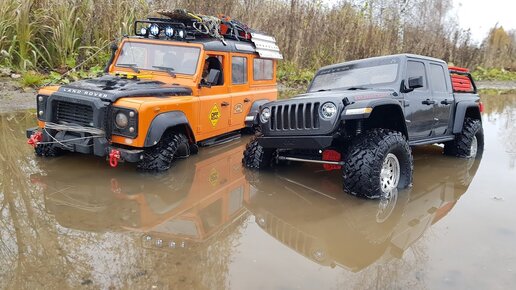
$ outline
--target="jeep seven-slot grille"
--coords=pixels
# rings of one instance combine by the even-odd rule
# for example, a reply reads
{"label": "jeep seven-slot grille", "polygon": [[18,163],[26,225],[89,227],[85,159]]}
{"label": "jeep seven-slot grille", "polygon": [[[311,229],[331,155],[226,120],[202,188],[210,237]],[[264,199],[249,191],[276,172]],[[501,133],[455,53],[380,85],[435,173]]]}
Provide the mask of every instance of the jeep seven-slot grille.
{"label": "jeep seven-slot grille", "polygon": [[59,124],[59,122],[64,122],[76,124],[83,126],[93,126],[93,109],[90,105],[79,104],[61,101],[57,101],[56,110],[56,120]]}
{"label": "jeep seven-slot grille", "polygon": [[319,109],[320,103],[317,102],[313,103],[307,103],[280,105],[271,106],[270,130],[276,131],[291,130],[317,129],[320,127],[319,116]]}
{"label": "jeep seven-slot grille", "polygon": [[310,258],[311,258],[311,251],[314,245],[314,238],[308,235],[297,229],[293,226],[285,222],[280,219],[269,213],[266,217],[266,225],[264,226],[264,230],[271,235],[284,244],[298,252]]}

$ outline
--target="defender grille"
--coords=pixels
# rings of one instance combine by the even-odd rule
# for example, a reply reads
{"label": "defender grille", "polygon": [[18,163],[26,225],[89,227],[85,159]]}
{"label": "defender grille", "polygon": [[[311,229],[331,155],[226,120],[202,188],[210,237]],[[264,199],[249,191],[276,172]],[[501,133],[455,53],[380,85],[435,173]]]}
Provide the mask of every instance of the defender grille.
{"label": "defender grille", "polygon": [[93,126],[93,109],[91,106],[61,101],[57,101],[56,110],[56,122],[64,122],[76,124],[83,126]]}
{"label": "defender grille", "polygon": [[319,109],[320,105],[319,101],[314,103],[284,105],[276,105],[271,107],[270,130],[275,131],[296,130],[319,129],[320,125],[319,118]]}

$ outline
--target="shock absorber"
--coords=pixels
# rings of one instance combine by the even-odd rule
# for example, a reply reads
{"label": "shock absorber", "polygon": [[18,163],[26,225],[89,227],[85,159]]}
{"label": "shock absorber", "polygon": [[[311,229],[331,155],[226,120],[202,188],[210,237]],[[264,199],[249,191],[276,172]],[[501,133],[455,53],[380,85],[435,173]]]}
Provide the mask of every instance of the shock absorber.
{"label": "shock absorber", "polygon": [[356,135],[358,135],[362,133],[363,121],[361,120],[357,120],[356,127]]}

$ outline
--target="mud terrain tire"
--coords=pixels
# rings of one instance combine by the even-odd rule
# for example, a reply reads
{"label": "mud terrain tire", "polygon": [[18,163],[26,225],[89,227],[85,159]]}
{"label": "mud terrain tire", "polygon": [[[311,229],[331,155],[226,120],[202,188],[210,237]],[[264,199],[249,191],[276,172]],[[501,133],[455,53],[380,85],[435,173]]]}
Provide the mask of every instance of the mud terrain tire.
{"label": "mud terrain tire", "polygon": [[188,157],[190,153],[188,140],[186,136],[180,133],[174,133],[164,138],[156,145],[148,149],[144,152],[143,159],[138,163],[137,168],[144,171],[165,171],[170,168],[174,159]]}
{"label": "mud terrain tire", "polygon": [[34,149],[35,151],[36,156],[41,157],[56,157],[62,155],[63,151],[62,149],[57,147],[53,144],[40,144]]}
{"label": "mud terrain tire", "polygon": [[[444,152],[445,155],[454,156],[462,158],[473,158],[480,157],[483,151],[484,147],[484,137],[482,125],[480,120],[476,119],[466,118],[464,122],[463,129],[461,133],[456,135],[455,140],[445,143]],[[477,145],[477,152],[475,156],[471,156],[471,152],[472,144],[476,138]]]}
{"label": "mud terrain tire", "polygon": [[253,138],[246,146],[242,162],[246,168],[256,169],[260,170],[272,167],[273,156],[274,150],[272,149],[266,149],[259,145],[257,139]]}
{"label": "mud terrain tire", "polygon": [[384,161],[390,153],[397,157],[399,164],[399,179],[397,188],[402,189],[407,187],[412,183],[413,167],[413,160],[410,147],[404,136],[399,132],[382,129],[373,129],[358,136],[353,140],[347,149],[344,156],[343,177],[343,189],[353,195],[370,199],[379,198],[384,194],[381,187],[381,174]]}

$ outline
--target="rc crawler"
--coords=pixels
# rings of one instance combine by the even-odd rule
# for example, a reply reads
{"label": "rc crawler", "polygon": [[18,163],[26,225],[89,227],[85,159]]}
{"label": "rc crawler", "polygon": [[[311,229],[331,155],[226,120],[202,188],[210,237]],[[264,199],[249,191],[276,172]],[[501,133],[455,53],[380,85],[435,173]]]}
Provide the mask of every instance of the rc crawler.
{"label": "rc crawler", "polygon": [[290,99],[267,103],[260,108],[259,118],[261,133],[246,146],[243,162],[247,167],[260,170],[291,162],[322,163],[327,170],[342,170],[344,190],[352,194],[368,198],[388,197],[395,190],[408,187],[412,183],[413,165],[411,146],[440,143],[444,145],[444,154],[466,158],[474,158],[483,152],[484,142],[481,115],[483,109],[474,81],[466,69],[450,67],[442,60],[417,55],[403,54],[358,60],[324,67],[317,72],[306,93]]}
{"label": "rc crawler", "polygon": [[61,87],[54,86],[41,89],[36,97],[37,105],[38,127],[27,130],[27,135],[38,156],[52,157],[68,151],[94,155],[108,158],[111,166],[116,167],[119,161],[136,162],[139,169],[154,171],[168,170],[175,159],[185,157],[197,151],[198,147],[216,144],[234,139],[245,128],[251,129],[256,125],[259,106],[277,98],[276,70],[277,60],[282,58],[274,38],[257,32],[235,20],[195,14],[184,10],[161,12],[163,18],[151,18],[135,22],[135,36],[123,38],[120,44],[112,46],[112,56],[105,70],[106,74],[98,78],[78,81]]}

